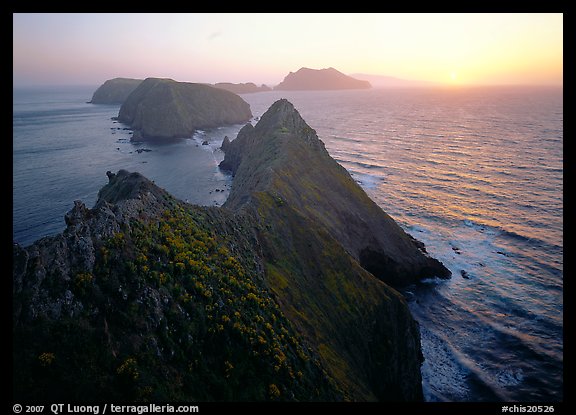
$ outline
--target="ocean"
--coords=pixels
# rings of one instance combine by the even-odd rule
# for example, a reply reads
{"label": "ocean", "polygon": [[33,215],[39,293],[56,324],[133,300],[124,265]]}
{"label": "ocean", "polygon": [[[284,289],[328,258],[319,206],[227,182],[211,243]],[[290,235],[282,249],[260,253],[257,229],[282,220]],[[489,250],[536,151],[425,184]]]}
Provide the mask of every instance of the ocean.
{"label": "ocean", "polygon": [[[329,153],[345,167],[370,196],[409,233],[426,244],[428,252],[453,271],[451,280],[430,279],[402,291],[420,327],[424,362],[422,369],[424,394],[427,401],[453,401],[558,402],[563,400],[563,88],[531,87],[478,87],[474,88],[428,88],[333,91],[273,91],[242,95],[257,120],[275,100],[287,97],[324,142]],[[198,132],[192,137],[164,144],[131,143],[128,127],[113,120],[120,106],[87,104],[97,86],[13,89],[13,240],[25,246],[65,228],[63,216],[78,199],[93,207],[99,189],[107,182],[106,171],[138,171],[179,198],[196,204],[218,206],[225,201],[233,180],[216,167],[223,157],[219,147],[224,137],[235,138],[241,124]]]}

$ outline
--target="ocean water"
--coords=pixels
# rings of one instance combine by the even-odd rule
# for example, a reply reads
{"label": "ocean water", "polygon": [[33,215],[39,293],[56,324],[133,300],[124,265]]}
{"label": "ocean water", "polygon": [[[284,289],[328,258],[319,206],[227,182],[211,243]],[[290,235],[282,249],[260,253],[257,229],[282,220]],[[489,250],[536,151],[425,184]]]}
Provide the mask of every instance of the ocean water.
{"label": "ocean water", "polygon": [[[226,199],[232,179],[219,171],[218,164],[225,156],[218,150],[225,134],[233,138],[241,126],[224,127],[210,131],[199,131],[193,137],[168,143],[130,143],[131,132],[128,127],[113,120],[118,115],[119,105],[95,105],[87,103],[97,86],[34,89],[15,89],[13,95],[13,239],[23,245],[29,245],[42,236],[52,235],[65,229],[64,215],[73,205],[73,200],[81,200],[90,208],[96,203],[98,190],[108,182],[106,171],[116,172],[120,169],[138,171],[172,193],[177,198],[201,205],[221,205]],[[205,140],[209,145],[202,145]]]}
{"label": "ocean water", "polygon": [[[429,253],[443,262],[453,273],[451,280],[430,280],[403,290],[413,314],[420,324],[424,363],[422,367],[424,395],[427,401],[531,401],[550,402],[563,401],[563,92],[561,88],[514,87],[486,88],[407,89],[343,91],[274,91],[242,95],[258,119],[277,98],[288,98],[324,142],[330,154],[352,174],[370,196],[409,233],[426,244]],[[231,179],[216,168],[223,156],[218,147],[226,134],[233,140],[241,125],[196,133],[193,137],[166,144],[130,143],[130,131],[112,119],[120,107],[86,104],[96,87],[35,90],[14,90],[13,159],[13,240],[24,245],[64,229],[63,215],[72,207],[72,200],[81,199],[90,207],[95,203],[98,189],[108,181],[104,173],[122,168],[142,173],[181,199],[204,205],[221,205],[228,195]]]}

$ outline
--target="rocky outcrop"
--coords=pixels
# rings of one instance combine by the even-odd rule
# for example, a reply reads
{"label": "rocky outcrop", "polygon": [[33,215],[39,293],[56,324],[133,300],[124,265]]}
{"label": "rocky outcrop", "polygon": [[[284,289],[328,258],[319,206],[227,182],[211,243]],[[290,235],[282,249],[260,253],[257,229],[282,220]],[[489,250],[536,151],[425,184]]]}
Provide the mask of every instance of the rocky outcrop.
{"label": "rocky outcrop", "polygon": [[222,89],[238,94],[253,93],[258,92],[269,91],[273,89],[263,84],[260,87],[253,83],[229,83],[223,82],[214,84],[214,87]]}
{"label": "rocky outcrop", "polygon": [[359,80],[346,75],[331,67],[318,70],[307,68],[302,68],[295,72],[290,72],[279,85],[274,88],[276,90],[328,90],[351,89],[366,89],[371,88],[369,81]]}
{"label": "rocky outcrop", "polygon": [[375,203],[374,203],[343,167],[331,158],[315,131],[305,123],[291,103],[284,99],[273,104],[256,126],[246,125],[239,133],[237,138],[226,146],[226,155],[220,166],[236,176],[226,207],[239,210],[243,205],[255,203],[254,192],[265,192],[284,201],[303,216],[322,226],[348,253],[366,269],[385,282],[394,286],[407,285],[429,277],[449,277],[450,273],[440,262],[427,255],[423,245],[408,235]]}
{"label": "rocky outcrop", "polygon": [[220,149],[225,152],[230,144],[231,142],[228,136],[225,136],[221,145]]}
{"label": "rocky outcrop", "polygon": [[427,255],[423,244],[408,235],[366,195],[345,170],[331,158],[314,130],[305,123],[291,103],[279,99],[262,117],[254,128],[250,123],[242,129],[235,140],[225,146],[226,155],[220,167],[235,175],[231,193],[224,207],[240,214],[249,216],[260,225],[258,234],[266,271],[265,278],[285,314],[315,349],[330,374],[351,399],[372,400],[418,400],[422,398],[419,368],[421,361],[418,329],[400,295],[386,284],[402,286],[427,277],[449,277],[450,273],[441,263]]}
{"label": "rocky outcrop", "polygon": [[[224,165],[235,174],[231,195],[223,208],[196,207],[179,201],[136,172],[107,172],[109,183],[100,190],[95,206],[91,210],[78,200],[65,218],[67,229],[57,236],[44,238],[25,248],[13,245],[13,399],[99,401],[260,401],[264,400],[327,401],[422,401],[420,366],[422,362],[418,327],[401,295],[381,280],[410,281],[444,268],[423,252],[423,246],[401,232],[385,214],[373,206],[365,194],[325,150],[321,141],[289,102],[281,100],[272,105],[255,127],[248,123],[234,141],[226,140]],[[383,272],[377,279],[360,257],[367,247],[384,261]]]}
{"label": "rocky outcrop", "polygon": [[121,106],[118,116],[118,121],[128,124],[134,129],[133,140],[164,139],[190,137],[196,130],[247,122],[252,116],[249,104],[236,94],[224,90],[201,84],[179,82],[169,79],[147,78],[130,95]]}
{"label": "rocky outcrop", "polygon": [[195,207],[177,200],[141,175],[121,170],[116,174],[108,172],[109,183],[101,189],[96,205],[91,210],[78,201],[66,216],[67,229],[57,236],[44,238],[25,248],[15,244],[13,250],[13,399],[137,402],[151,401],[242,401],[287,400],[310,401],[342,400],[344,395],[326,374],[321,363],[281,311],[263,279],[263,270],[252,222],[219,209]]}
{"label": "rocky outcrop", "polygon": [[139,79],[123,78],[114,78],[107,81],[98,88],[94,93],[90,103],[97,104],[122,104],[126,99],[140,84],[143,81]]}

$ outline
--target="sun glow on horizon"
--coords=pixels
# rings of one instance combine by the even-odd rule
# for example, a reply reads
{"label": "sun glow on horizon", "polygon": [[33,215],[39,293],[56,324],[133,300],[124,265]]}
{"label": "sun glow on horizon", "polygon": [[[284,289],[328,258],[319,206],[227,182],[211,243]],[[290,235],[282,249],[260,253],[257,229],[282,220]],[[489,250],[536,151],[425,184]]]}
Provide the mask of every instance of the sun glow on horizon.
{"label": "sun glow on horizon", "polygon": [[13,83],[18,84],[97,84],[114,77],[144,78],[154,76],[192,82],[251,82],[275,86],[291,71],[304,67],[318,69],[332,67],[346,74],[360,73],[454,85],[529,84],[563,85],[563,15],[559,13],[492,14],[488,13],[441,14],[329,13],[236,14],[232,13],[200,14],[130,14],[53,13],[47,14],[13,14]]}

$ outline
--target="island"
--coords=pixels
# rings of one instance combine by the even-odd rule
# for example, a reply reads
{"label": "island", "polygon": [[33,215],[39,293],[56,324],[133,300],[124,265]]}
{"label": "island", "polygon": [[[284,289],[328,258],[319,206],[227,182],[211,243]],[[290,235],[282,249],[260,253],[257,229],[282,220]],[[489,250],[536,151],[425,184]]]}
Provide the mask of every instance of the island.
{"label": "island", "polygon": [[367,89],[371,88],[370,82],[356,79],[346,75],[331,67],[317,70],[304,67],[295,72],[290,72],[279,85],[274,88],[276,90],[330,90],[353,89]]}
{"label": "island", "polygon": [[269,87],[263,83],[260,87],[251,82],[247,83],[234,83],[222,82],[214,84],[214,87],[224,89],[237,94],[242,94],[260,92],[270,91],[273,89]]}
{"label": "island", "polygon": [[175,81],[171,79],[155,78],[147,78],[129,95],[120,108],[118,115],[118,121],[128,125],[134,130],[132,140],[156,140],[191,137],[196,130],[216,127],[247,122],[252,116],[250,105],[239,96],[229,91],[202,84]]}
{"label": "island", "polygon": [[142,79],[120,78],[115,78],[106,81],[95,91],[90,102],[88,103],[97,104],[122,104],[131,93],[142,83]]}
{"label": "island", "polygon": [[137,172],[107,172],[108,182],[100,191],[95,206],[89,209],[79,200],[65,216],[67,227],[61,234],[40,239],[29,247],[13,246],[13,400],[64,401],[71,399],[90,402],[207,401],[422,401],[420,332],[403,296],[394,288],[430,277],[448,278],[451,272],[425,252],[424,245],[408,235],[374,203],[342,167],[329,156],[321,140],[289,101],[281,99],[271,106],[255,125],[246,124],[234,140],[227,140],[222,168],[234,175],[230,197],[222,207],[200,207],[180,201]]}

